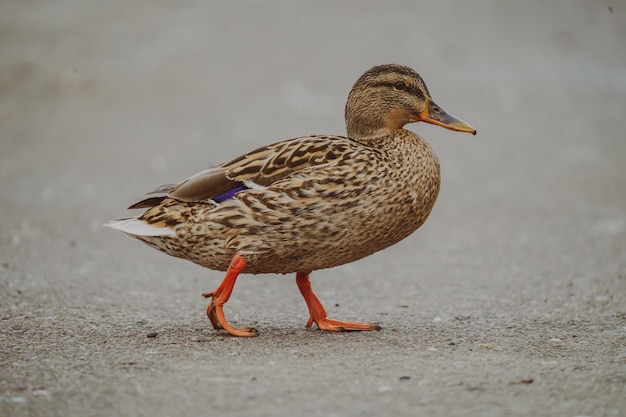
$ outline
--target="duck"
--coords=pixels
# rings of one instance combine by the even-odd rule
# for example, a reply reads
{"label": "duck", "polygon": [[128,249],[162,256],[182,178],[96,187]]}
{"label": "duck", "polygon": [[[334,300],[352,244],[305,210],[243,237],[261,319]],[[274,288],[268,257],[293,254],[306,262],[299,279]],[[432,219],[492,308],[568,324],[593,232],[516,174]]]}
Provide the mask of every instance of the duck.
{"label": "duck", "polygon": [[158,187],[128,209],[144,209],[140,216],[112,221],[104,225],[123,232],[166,254],[187,260],[209,269],[226,272],[223,281],[212,291],[204,292],[201,296],[212,299],[205,310],[212,327],[240,337],[258,336],[257,330],[250,327],[236,328],[226,320],[223,307],[230,297],[239,274],[294,274],[297,286],[308,308],[309,316],[306,328],[315,324],[319,329],[332,332],[381,330],[376,323],[340,321],[328,318],[323,305],[312,289],[310,278],[311,272],[354,262],[389,247],[409,236],[424,223],[434,207],[440,188],[440,163],[432,148],[420,135],[404,128],[408,123],[425,122],[451,130],[476,134],[476,129],[445,111],[434,102],[422,77],[412,68],[395,63],[371,67],[357,79],[349,93],[345,107],[346,135],[312,135],[285,140],[265,145],[213,167],[204,170],[180,182]]}

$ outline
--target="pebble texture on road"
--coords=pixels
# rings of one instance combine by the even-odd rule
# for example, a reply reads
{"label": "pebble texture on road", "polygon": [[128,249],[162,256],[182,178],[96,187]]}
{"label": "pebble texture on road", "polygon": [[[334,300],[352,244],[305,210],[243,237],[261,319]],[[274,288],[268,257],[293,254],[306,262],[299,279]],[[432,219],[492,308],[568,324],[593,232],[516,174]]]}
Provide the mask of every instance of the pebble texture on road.
{"label": "pebble texture on road", "polygon": [[[401,416],[626,416],[626,5],[623,1],[513,2],[331,2],[267,4],[263,2],[103,2],[7,0],[0,4],[0,410],[1,416]],[[316,133],[343,133],[343,105],[352,83],[367,67],[392,62],[409,65],[422,74],[436,103],[479,129],[476,138],[421,123],[409,127],[429,140],[441,160],[443,180],[439,200],[425,225],[402,243],[354,264],[312,273],[312,285],[334,318],[380,323],[381,332],[332,334],[303,328],[308,314],[292,276],[241,276],[226,309],[229,320],[239,326],[253,325],[261,332],[258,338],[239,339],[211,329],[200,294],[216,287],[223,275],[159,253],[101,224],[128,215],[124,208],[158,185],[178,181],[208,166],[272,141]]]}

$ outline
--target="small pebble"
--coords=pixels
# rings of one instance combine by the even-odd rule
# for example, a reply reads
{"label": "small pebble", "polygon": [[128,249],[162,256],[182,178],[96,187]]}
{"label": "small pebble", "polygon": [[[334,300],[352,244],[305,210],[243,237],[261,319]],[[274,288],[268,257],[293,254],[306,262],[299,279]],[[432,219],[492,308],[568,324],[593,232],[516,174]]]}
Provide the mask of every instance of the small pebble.
{"label": "small pebble", "polygon": [[159,332],[150,332],[146,335],[148,339],[149,338],[153,338],[157,337],[158,333]]}
{"label": "small pebble", "polygon": [[398,380],[404,381],[412,379],[409,377],[411,376],[402,376],[398,378],[400,379]]}
{"label": "small pebble", "polygon": [[13,396],[15,397],[11,397],[10,401],[13,403],[17,404],[19,403],[23,403],[25,402],[25,398],[20,396]]}
{"label": "small pebble", "polygon": [[500,348],[499,345],[498,345],[494,343],[482,343],[484,344],[480,344],[480,348],[486,350],[497,350]]}

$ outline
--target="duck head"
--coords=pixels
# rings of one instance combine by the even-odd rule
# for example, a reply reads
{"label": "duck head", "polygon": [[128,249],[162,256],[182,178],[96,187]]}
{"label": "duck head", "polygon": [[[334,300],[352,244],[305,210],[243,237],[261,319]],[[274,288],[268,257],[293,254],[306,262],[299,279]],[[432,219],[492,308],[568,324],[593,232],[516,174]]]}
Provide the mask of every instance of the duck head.
{"label": "duck head", "polygon": [[476,134],[476,130],[469,124],[447,113],[432,100],[429,92],[421,76],[411,68],[404,66],[391,64],[374,67],[367,71],[357,80],[349,94],[345,109],[345,117],[348,136],[357,139],[363,139],[387,134],[391,130],[401,129],[408,123],[422,121],[440,126],[452,130]]}

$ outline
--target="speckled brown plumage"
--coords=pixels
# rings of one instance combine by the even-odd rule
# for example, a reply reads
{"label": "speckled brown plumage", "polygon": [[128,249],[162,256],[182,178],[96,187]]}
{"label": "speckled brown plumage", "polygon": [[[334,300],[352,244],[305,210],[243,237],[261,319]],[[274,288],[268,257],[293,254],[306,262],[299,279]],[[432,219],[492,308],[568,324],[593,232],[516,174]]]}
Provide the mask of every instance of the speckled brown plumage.
{"label": "speckled brown plumage", "polygon": [[[310,308],[312,320],[322,329],[321,318],[313,319],[315,311],[307,297],[308,274],[312,271],[352,262],[395,244],[409,235],[425,222],[435,203],[440,188],[440,171],[438,159],[426,141],[416,134],[402,128],[407,123],[424,120],[450,129],[476,133],[471,126],[447,114],[433,102],[421,77],[410,68],[396,65],[383,65],[371,69],[359,78],[350,92],[345,110],[347,137],[318,135],[286,140],[265,146],[198,174],[178,184],[160,187],[148,198],[130,207],[147,209],[140,217],[109,223],[169,255],[189,260],[211,269],[226,271],[230,267],[244,273],[299,273],[298,284]],[[253,335],[254,331],[239,333],[226,323],[222,311],[211,304],[207,311],[214,326],[238,335]],[[349,323],[341,323],[327,330],[353,329]],[[136,232],[149,226],[149,233]],[[214,291],[205,296],[215,298]],[[357,326],[358,330],[371,329]]]}

